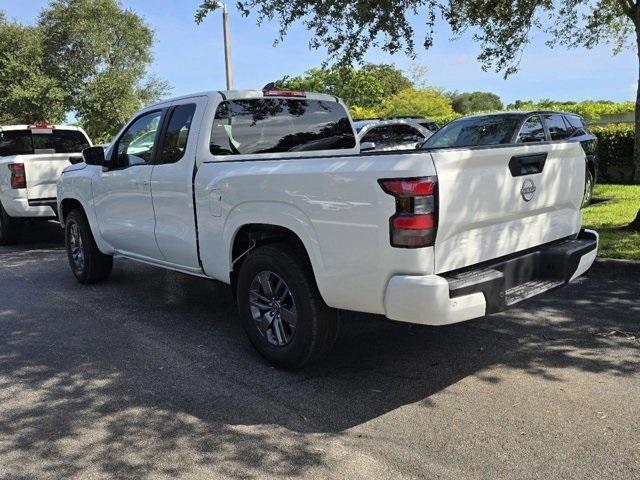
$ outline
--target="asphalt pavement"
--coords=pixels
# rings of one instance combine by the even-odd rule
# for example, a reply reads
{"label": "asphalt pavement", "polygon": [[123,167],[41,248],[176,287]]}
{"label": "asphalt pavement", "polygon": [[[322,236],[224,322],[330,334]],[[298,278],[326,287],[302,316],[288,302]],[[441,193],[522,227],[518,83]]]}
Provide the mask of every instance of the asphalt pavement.
{"label": "asphalt pavement", "polygon": [[426,327],[398,324],[373,316],[343,312],[343,327],[335,349],[323,362],[300,372],[282,372],[267,365],[248,343],[239,324],[229,289],[216,283],[119,259],[108,282],[92,286],[78,285],[69,269],[57,223],[34,226],[21,246],[0,247],[0,479],[304,478],[375,479],[425,478],[434,479],[640,479],[640,269],[619,264],[601,264],[576,283],[501,314],[447,327]]}

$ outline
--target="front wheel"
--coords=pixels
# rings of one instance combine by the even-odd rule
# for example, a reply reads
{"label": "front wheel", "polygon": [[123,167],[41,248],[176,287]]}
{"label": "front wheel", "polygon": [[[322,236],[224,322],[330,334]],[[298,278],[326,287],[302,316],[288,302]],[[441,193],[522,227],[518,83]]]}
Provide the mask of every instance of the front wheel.
{"label": "front wheel", "polygon": [[69,213],[65,225],[65,242],[69,263],[74,274],[79,282],[85,284],[95,283],[106,279],[110,275],[113,264],[113,257],[102,253],[98,248],[85,215],[79,208]]}
{"label": "front wheel", "polygon": [[325,304],[319,293],[311,267],[304,255],[297,251],[295,245],[284,244],[268,245],[256,249],[242,264],[238,279],[237,292],[238,307],[243,327],[253,345],[270,363],[283,368],[300,368],[317,360],[331,349],[336,340],[338,329],[338,319],[337,312]]}

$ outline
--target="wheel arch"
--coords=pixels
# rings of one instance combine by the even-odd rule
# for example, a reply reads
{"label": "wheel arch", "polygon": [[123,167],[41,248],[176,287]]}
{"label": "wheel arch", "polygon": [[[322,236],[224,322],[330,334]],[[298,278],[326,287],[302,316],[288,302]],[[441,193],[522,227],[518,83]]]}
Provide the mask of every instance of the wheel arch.
{"label": "wheel arch", "polygon": [[97,246],[102,253],[108,255],[113,255],[114,251],[112,247],[103,240],[94,213],[78,198],[74,196],[66,196],[59,201],[59,219],[62,226],[64,228],[66,221],[66,219],[71,211],[78,209],[82,211],[86,218]]}
{"label": "wheel arch", "polygon": [[217,261],[212,257],[204,263],[216,269],[218,274],[214,277],[223,280],[228,279],[233,287],[238,268],[241,264],[241,255],[247,252],[251,238],[256,239],[256,244],[263,244],[281,242],[289,242],[302,253],[308,261],[320,293],[325,301],[328,290],[326,286],[323,263],[322,254],[316,232],[310,220],[302,210],[296,206],[281,202],[262,202],[248,202],[237,205],[229,212],[225,219],[222,235],[222,242],[225,247],[224,257],[218,257]]}

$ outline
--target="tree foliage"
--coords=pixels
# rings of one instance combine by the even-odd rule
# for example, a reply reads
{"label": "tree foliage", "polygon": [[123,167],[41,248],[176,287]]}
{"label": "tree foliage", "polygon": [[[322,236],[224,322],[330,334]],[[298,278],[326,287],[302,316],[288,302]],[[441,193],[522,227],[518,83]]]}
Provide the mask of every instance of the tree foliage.
{"label": "tree foliage", "polygon": [[388,116],[402,116],[417,115],[440,119],[454,115],[450,98],[439,89],[422,86],[417,88],[412,80],[408,79],[403,72],[393,65],[369,63],[360,68],[335,66],[330,68],[314,68],[307,71],[304,75],[295,77],[285,77],[275,83],[279,88],[324,93],[337,96],[343,100],[349,107],[354,118],[378,118]]}
{"label": "tree foliage", "polygon": [[[618,49],[626,45],[632,30],[631,11],[632,0],[528,0],[256,0],[239,0],[238,7],[244,15],[256,14],[258,22],[276,20],[280,25],[279,42],[296,22],[301,22],[312,34],[310,44],[312,48],[326,48],[330,59],[347,65],[360,61],[371,47],[379,47],[393,54],[401,51],[413,57],[416,49],[416,33],[412,24],[417,19],[421,25],[419,36],[425,49],[431,47],[434,41],[434,25],[439,18],[448,22],[456,37],[470,31],[482,48],[478,58],[485,68],[494,68],[509,74],[517,70],[523,48],[529,43],[532,30],[540,30],[549,35],[551,47],[558,44],[591,48],[599,43],[608,42]],[[207,13],[218,8],[216,1],[207,0],[202,3],[196,14],[196,20],[201,21]]]}
{"label": "tree foliage", "polygon": [[338,96],[350,107],[357,106],[367,109],[379,107],[384,99],[394,95],[404,89],[412,87],[412,82],[398,69],[392,65],[382,64],[366,64],[362,68],[344,67],[322,68],[315,68],[308,70],[303,76],[285,77],[275,83],[280,87],[284,88],[303,91],[310,91]]}
{"label": "tree foliage", "polygon": [[44,61],[41,31],[29,27],[25,27],[14,22],[7,21],[4,15],[0,11],[0,123],[5,124],[15,123],[19,124],[44,121],[59,122],[65,118],[64,91],[56,80],[44,74]]}
{"label": "tree foliage", "polygon": [[[95,141],[106,141],[140,107],[166,93],[168,87],[165,83],[147,75],[152,59],[153,32],[136,13],[122,8],[118,0],[52,0],[49,6],[42,11],[35,26],[24,26],[8,22],[0,17],[0,114],[4,121],[27,123],[35,121],[61,122],[72,112]],[[3,89],[9,90],[9,95],[3,95]]]}
{"label": "tree foliage", "polygon": [[453,93],[451,96],[452,105],[455,112],[462,114],[467,114],[484,111],[488,111],[503,110],[503,105],[499,96],[490,92],[483,92],[477,91],[475,92]]}
{"label": "tree foliage", "polygon": [[549,99],[543,99],[538,101],[524,100],[518,100],[507,106],[507,109],[518,110],[556,110],[578,114],[591,121],[600,119],[604,115],[615,115],[634,112],[635,106],[635,102],[630,101],[626,102],[615,102],[604,100],[591,100],[578,102],[574,101],[557,101]]}
{"label": "tree foliage", "polygon": [[454,113],[450,100],[441,90],[433,88],[425,88],[417,90],[412,88],[407,88],[385,101],[380,111],[382,117],[391,116],[420,116],[439,119],[453,115]]}

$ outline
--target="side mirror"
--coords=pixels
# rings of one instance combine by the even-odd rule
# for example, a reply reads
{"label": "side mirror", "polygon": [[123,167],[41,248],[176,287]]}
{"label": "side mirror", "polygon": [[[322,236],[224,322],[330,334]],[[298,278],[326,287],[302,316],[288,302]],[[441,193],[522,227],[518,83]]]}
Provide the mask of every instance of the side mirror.
{"label": "side mirror", "polygon": [[69,159],[68,159],[71,164],[74,165],[81,163],[85,160],[83,158],[80,154],[80,156],[75,155],[77,156],[70,156]]}
{"label": "side mirror", "polygon": [[95,147],[90,147],[83,150],[82,156],[86,164],[88,165],[105,166],[105,155],[104,148],[100,146],[93,146]]}
{"label": "side mirror", "polygon": [[374,151],[376,148],[376,144],[373,142],[364,142],[360,144],[360,151],[363,152],[370,151]]}

